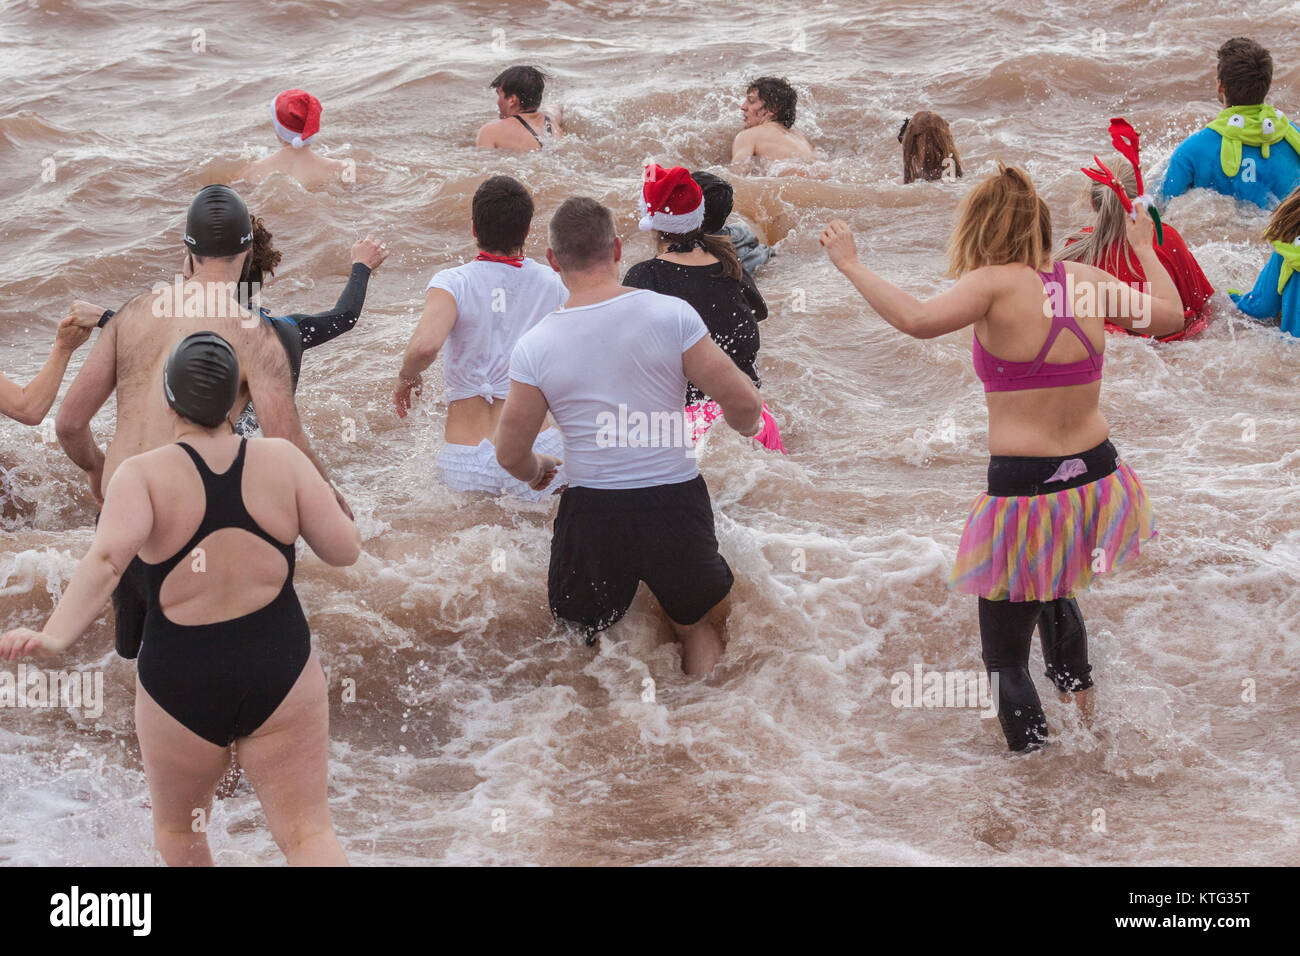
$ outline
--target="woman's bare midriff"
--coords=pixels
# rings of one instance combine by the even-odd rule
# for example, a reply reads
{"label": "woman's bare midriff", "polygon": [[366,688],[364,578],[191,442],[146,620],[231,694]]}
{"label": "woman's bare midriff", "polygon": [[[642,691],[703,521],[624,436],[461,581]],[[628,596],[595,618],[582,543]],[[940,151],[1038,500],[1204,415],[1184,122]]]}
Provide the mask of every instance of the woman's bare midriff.
{"label": "woman's bare midriff", "polygon": [[1100,444],[1109,437],[1109,425],[1098,407],[1100,381],[1087,384],[1010,392],[993,392],[986,395],[989,418],[989,454],[996,456],[1061,457],[1082,453]]}
{"label": "woman's bare midriff", "polygon": [[479,395],[449,402],[445,427],[445,438],[448,443],[472,446],[476,446],[484,439],[492,440],[505,405],[505,399],[496,399],[490,404]]}

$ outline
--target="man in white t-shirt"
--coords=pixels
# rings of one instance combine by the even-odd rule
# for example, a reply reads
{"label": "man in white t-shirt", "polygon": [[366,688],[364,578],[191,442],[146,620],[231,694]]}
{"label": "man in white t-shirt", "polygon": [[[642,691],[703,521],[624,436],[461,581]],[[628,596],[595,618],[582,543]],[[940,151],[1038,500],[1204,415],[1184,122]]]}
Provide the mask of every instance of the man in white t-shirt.
{"label": "man in white t-shirt", "polygon": [[[497,462],[491,441],[509,391],[509,358],[518,339],[541,318],[563,304],[568,292],[555,271],[523,256],[523,246],[529,231],[534,209],[531,196],[522,184],[507,176],[493,176],[479,186],[472,201],[472,232],[481,251],[473,261],[435,273],[427,289],[423,315],[408,345],[394,394],[397,415],[404,418],[422,391],[421,374],[444,352],[444,396],[448,406],[445,428],[446,443],[437,458],[444,481],[455,490],[509,494],[535,501],[553,492],[512,479]],[[537,436],[535,449],[558,467],[562,436],[551,427]]]}
{"label": "man in white t-shirt", "polygon": [[708,675],[725,648],[726,599],[734,580],[718,548],[709,493],[697,469],[682,399],[689,379],[722,405],[727,424],[747,437],[759,433],[762,403],[752,382],[712,340],[702,319],[685,300],[619,285],[621,249],[609,210],[591,198],[568,199],[552,217],[547,258],[570,292],[565,307],[546,316],[517,342],[510,362],[510,393],[496,433],[497,461],[518,480],[545,487],[551,462],[533,451],[534,439],[550,411],[563,433],[563,454],[568,482],[554,524],[548,584],[551,613],[583,630],[589,642],[623,616],[643,580],[658,600],[682,645],[682,665],[687,675]]}

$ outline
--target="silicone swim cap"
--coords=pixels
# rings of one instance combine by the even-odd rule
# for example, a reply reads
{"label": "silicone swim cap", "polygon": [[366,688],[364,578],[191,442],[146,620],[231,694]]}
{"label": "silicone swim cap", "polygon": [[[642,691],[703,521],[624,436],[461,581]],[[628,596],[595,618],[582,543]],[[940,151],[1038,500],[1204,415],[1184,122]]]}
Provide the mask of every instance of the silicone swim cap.
{"label": "silicone swim cap", "polygon": [[245,203],[235,191],[224,185],[210,185],[200,191],[189,206],[184,239],[187,247],[193,254],[206,257],[227,257],[236,255],[251,247],[253,240],[253,224]]}
{"label": "silicone swim cap", "polygon": [[164,394],[169,406],[181,416],[208,428],[215,428],[225,421],[239,391],[239,366],[234,350],[225,339],[213,332],[205,331],[191,334],[180,341],[171,352],[164,369]]}
{"label": "silicone swim cap", "polygon": [[703,232],[711,234],[721,232],[733,208],[733,189],[726,181],[708,172],[692,172],[691,176],[703,191],[705,211],[702,227]]}

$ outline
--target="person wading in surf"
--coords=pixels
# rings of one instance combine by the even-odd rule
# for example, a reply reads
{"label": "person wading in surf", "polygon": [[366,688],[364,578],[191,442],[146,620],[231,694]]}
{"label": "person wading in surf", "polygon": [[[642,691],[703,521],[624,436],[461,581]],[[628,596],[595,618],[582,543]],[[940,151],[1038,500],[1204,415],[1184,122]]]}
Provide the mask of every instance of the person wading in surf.
{"label": "person wading in surf", "polygon": [[533,66],[515,66],[504,71],[493,80],[489,87],[496,90],[499,119],[485,124],[478,132],[476,145],[480,147],[528,151],[542,150],[546,143],[562,135],[562,111],[560,107],[543,108],[542,103],[546,75]]}

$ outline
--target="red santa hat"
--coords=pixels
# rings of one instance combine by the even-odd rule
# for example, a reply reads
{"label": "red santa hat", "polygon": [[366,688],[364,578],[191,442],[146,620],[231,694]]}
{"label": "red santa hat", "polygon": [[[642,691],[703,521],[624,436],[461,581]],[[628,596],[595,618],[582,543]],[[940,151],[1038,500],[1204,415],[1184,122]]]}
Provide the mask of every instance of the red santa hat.
{"label": "red santa hat", "polygon": [[639,206],[642,217],[638,227],[643,231],[655,230],[675,235],[685,235],[701,228],[704,216],[703,191],[685,168],[679,166],[666,170],[653,162],[645,167],[642,196]]}
{"label": "red santa hat", "polygon": [[295,89],[284,91],[277,95],[271,105],[272,120],[277,134],[282,140],[296,148],[300,148],[308,144],[320,128],[320,120],[322,109],[319,99],[304,91]]}

